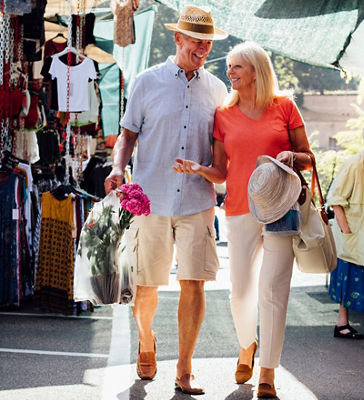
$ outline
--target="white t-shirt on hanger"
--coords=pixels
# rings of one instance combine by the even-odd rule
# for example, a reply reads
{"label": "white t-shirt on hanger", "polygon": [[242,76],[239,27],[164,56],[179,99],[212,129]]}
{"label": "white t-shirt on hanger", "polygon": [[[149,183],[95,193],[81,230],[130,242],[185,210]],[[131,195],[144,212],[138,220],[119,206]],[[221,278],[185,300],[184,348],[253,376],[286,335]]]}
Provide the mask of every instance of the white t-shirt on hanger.
{"label": "white t-shirt on hanger", "polygon": [[[96,70],[93,61],[89,58],[86,57],[80,64],[74,66],[70,66],[70,84],[69,107],[69,112],[77,112],[86,111],[90,109],[89,100],[89,90],[88,79],[96,79]],[[59,111],[67,111],[67,65],[62,62],[57,56],[53,56],[51,65],[49,71],[53,79],[57,78],[58,105]]]}

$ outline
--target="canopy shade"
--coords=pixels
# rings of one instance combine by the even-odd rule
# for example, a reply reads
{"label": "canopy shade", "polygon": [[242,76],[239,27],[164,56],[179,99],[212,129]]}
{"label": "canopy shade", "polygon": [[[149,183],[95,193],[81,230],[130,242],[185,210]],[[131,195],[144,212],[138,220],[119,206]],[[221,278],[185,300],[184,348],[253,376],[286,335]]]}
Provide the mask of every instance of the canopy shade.
{"label": "canopy shade", "polygon": [[[364,58],[363,54],[364,44],[364,0],[235,0],[200,0],[198,4],[209,6],[216,26],[243,40],[254,40],[265,48],[299,61],[325,67],[338,67],[364,76]],[[190,0],[157,0],[158,2],[178,11],[191,2]]]}

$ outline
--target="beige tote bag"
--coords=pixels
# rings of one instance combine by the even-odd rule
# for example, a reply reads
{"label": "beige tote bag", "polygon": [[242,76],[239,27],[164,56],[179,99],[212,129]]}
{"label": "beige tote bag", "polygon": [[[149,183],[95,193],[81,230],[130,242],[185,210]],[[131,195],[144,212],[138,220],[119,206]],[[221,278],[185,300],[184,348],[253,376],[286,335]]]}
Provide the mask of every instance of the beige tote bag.
{"label": "beige tote bag", "polygon": [[[299,199],[301,218],[301,232],[298,236],[293,236],[293,249],[297,265],[302,272],[311,273],[328,273],[334,270],[337,264],[337,257],[335,243],[325,208],[316,168],[315,161],[313,160],[313,167],[311,183],[311,192],[309,189],[302,175],[298,173],[303,184],[301,195]],[[314,200],[315,186],[317,187],[320,206],[316,206]]]}

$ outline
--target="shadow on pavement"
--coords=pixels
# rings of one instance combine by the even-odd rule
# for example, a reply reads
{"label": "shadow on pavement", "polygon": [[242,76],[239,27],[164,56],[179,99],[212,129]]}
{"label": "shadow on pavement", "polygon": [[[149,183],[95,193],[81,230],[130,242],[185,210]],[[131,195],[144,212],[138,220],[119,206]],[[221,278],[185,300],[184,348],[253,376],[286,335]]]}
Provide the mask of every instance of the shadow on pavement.
{"label": "shadow on pavement", "polygon": [[239,385],[237,390],[236,390],[228,395],[228,396],[223,399],[225,400],[250,400],[254,398],[253,387],[253,385],[249,384],[245,384],[243,385]]}

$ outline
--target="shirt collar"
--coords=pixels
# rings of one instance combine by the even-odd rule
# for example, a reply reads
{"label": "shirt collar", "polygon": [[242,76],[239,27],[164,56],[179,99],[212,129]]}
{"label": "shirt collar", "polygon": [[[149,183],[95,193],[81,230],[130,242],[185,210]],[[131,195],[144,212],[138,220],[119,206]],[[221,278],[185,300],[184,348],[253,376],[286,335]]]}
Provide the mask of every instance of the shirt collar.
{"label": "shirt collar", "polygon": [[[173,59],[173,56],[169,56],[166,62],[167,67],[176,78],[180,77],[182,73],[183,75],[185,71],[176,64],[175,63]],[[200,79],[201,76],[204,72],[204,66],[203,66],[198,69],[199,70],[194,71],[195,77],[196,79]]]}

